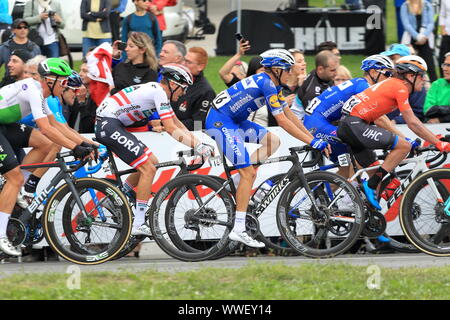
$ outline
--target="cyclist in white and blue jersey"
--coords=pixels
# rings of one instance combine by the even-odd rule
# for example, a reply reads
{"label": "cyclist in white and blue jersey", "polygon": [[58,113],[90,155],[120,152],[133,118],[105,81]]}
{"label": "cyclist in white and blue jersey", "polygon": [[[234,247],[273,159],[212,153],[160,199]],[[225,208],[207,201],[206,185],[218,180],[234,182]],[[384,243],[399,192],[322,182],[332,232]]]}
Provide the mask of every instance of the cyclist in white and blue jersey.
{"label": "cyclist in white and blue jersey", "polygon": [[[267,105],[277,121],[278,125],[294,137],[320,150],[327,148],[328,143],[320,139],[314,138],[306,129],[300,121],[292,112],[285,101],[281,91],[281,85],[286,83],[290,70],[295,62],[294,57],[285,49],[272,49],[261,54],[261,64],[264,68],[264,72],[244,79],[219,94],[213,101],[205,122],[206,131],[216,142],[219,148],[238,170],[240,179],[237,184],[236,205],[236,215],[233,229],[229,235],[230,240],[239,241],[251,247],[263,247],[264,244],[250,237],[246,231],[245,226],[246,214],[251,195],[251,190],[256,177],[256,172],[252,164],[253,162],[265,160],[276,151],[280,143],[279,138],[265,128],[248,120],[249,114]],[[257,143],[262,145],[251,157],[244,146],[244,142],[251,143]]]}
{"label": "cyclist in white and blue jersey", "polygon": [[[392,72],[394,68],[394,63],[389,57],[381,55],[372,55],[362,61],[361,69],[364,73],[363,77],[355,78],[347,81],[337,86],[333,86],[311,101],[305,110],[305,114],[304,125],[311,133],[315,138],[324,140],[329,142],[332,150],[330,160],[337,163],[340,155],[347,153],[347,146],[329,138],[336,137],[337,121],[342,117],[342,108],[345,102],[354,95],[359,93],[371,86],[392,76]],[[348,178],[349,175],[349,167],[340,167],[338,174]]]}

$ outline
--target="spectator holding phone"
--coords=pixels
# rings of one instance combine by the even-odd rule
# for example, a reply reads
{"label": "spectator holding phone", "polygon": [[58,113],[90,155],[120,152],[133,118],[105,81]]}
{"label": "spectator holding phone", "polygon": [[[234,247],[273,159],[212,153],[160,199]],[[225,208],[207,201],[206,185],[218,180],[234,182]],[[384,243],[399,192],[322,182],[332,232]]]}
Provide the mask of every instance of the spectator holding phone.
{"label": "spectator holding phone", "polygon": [[233,85],[246,77],[247,69],[246,65],[241,60],[242,56],[244,56],[247,51],[251,48],[249,41],[245,39],[239,34],[236,35],[239,36],[239,48],[238,52],[227,61],[222,67],[219,71],[219,75],[226,85],[229,87],[233,86]]}
{"label": "spectator holding phone", "polygon": [[[158,77],[157,71],[158,67],[158,61],[155,54],[155,50],[153,46],[152,41],[148,35],[142,32],[132,32],[129,36],[125,50],[127,54],[127,60],[118,64],[113,70],[114,88],[110,94],[114,94],[125,88],[129,87],[133,85],[137,85],[149,82],[156,82]],[[119,42],[115,42],[113,46],[118,46]]]}

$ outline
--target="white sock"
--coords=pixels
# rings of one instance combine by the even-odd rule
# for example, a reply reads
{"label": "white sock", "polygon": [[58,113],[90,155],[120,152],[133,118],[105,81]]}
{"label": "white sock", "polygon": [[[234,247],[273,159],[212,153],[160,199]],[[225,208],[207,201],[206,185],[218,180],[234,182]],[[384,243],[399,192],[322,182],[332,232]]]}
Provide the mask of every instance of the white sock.
{"label": "white sock", "polygon": [[7,227],[10,216],[11,215],[3,212],[0,212],[0,238],[5,238],[6,236]]}
{"label": "white sock", "polygon": [[237,232],[235,233],[240,233],[247,230],[245,225],[247,212],[242,212],[236,211],[235,221],[234,224],[233,231]]}
{"label": "white sock", "polygon": [[25,184],[28,180],[28,179],[32,173],[31,172],[27,170],[21,169],[21,171],[24,177],[24,182]]}
{"label": "white sock", "polygon": [[134,211],[134,218],[133,227],[139,227],[145,223],[145,214],[148,208],[147,203],[147,201],[143,200],[137,200],[136,203],[136,207]]}

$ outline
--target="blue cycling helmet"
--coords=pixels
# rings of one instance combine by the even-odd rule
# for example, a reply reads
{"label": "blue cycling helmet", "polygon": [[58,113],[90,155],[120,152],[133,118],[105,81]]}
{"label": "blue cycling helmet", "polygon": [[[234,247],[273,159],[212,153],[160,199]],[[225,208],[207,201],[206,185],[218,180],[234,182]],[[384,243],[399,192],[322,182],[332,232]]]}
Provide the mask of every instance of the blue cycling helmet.
{"label": "blue cycling helmet", "polygon": [[295,60],[291,53],[284,49],[272,49],[266,51],[260,55],[261,59],[261,65],[268,68],[278,68],[286,70],[291,68],[295,64]]}
{"label": "blue cycling helmet", "polygon": [[71,75],[68,78],[68,82],[67,86],[71,88],[78,88],[82,86],[83,84],[83,82],[81,78],[77,72],[76,71],[72,71]]}
{"label": "blue cycling helmet", "polygon": [[394,64],[392,60],[387,56],[386,56],[378,54],[377,55],[373,55],[368,57],[362,61],[361,70],[368,72],[369,70],[373,69],[377,70],[386,69],[394,70]]}

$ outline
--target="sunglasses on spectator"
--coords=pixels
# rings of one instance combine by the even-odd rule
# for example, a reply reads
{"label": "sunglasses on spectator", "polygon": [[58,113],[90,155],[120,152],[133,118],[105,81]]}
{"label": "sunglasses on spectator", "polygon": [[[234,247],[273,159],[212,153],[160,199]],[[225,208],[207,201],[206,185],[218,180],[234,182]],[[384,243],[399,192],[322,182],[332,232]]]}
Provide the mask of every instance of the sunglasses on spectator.
{"label": "sunglasses on spectator", "polygon": [[66,87],[68,83],[68,79],[67,78],[61,79],[57,79],[49,77],[47,77],[45,78],[52,81],[57,81],[61,83],[59,84],[63,87]]}
{"label": "sunglasses on spectator", "polygon": [[14,29],[20,30],[18,29],[29,29],[29,27],[27,26],[19,26]]}
{"label": "sunglasses on spectator", "polygon": [[443,68],[446,67],[450,67],[450,64],[446,63],[444,63],[440,66]]}

